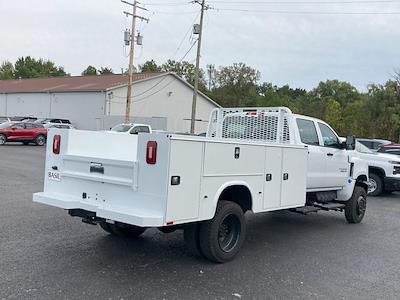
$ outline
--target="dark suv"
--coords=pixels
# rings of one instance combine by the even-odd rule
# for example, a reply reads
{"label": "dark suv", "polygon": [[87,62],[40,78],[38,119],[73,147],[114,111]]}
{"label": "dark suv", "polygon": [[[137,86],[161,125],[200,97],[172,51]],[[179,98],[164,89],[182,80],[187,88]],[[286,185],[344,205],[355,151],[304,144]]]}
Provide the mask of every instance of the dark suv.
{"label": "dark suv", "polygon": [[46,143],[47,133],[47,129],[44,128],[43,125],[34,123],[26,122],[8,122],[0,124],[0,146],[8,142],[21,142],[26,145],[32,142],[37,145],[42,146]]}

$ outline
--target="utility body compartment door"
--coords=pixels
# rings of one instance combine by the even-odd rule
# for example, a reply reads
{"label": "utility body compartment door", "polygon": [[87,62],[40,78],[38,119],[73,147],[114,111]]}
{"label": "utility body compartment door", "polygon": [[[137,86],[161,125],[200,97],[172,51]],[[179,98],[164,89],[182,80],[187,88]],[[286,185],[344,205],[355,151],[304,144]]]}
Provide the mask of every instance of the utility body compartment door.
{"label": "utility body compartment door", "polygon": [[266,147],[265,169],[264,182],[264,186],[263,209],[268,209],[279,208],[281,205],[281,192],[282,170],[282,148],[278,147]]}
{"label": "utility body compartment door", "polygon": [[266,147],[266,153],[265,166],[264,203],[263,208],[266,210],[271,210],[289,207],[304,206],[305,204],[307,169],[307,148],[302,149],[286,147]]}
{"label": "utility body compartment door", "polygon": [[306,199],[306,191],[307,169],[307,149],[283,148],[282,170],[281,203],[281,207],[286,207],[301,206],[305,205]]}
{"label": "utility body compartment door", "polygon": [[[203,158],[203,143],[198,141],[189,141],[175,140],[171,139],[169,170],[169,175],[167,180],[168,188],[168,193],[166,217],[166,222],[182,223],[185,220],[193,220],[198,218],[199,214],[199,206],[201,174]],[[179,177],[179,182],[177,185],[177,181],[172,182],[172,177]]]}

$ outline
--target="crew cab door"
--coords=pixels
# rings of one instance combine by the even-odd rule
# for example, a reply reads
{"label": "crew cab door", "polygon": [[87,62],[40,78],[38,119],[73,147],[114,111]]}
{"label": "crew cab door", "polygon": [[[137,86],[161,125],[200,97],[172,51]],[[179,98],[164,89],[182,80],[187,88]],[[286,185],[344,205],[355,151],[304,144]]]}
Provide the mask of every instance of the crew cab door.
{"label": "crew cab door", "polygon": [[296,118],[296,122],[298,127],[299,133],[300,138],[302,143],[308,145],[307,180],[307,189],[318,189],[323,188],[327,185],[326,166],[326,154],[324,150],[320,145],[320,140],[316,129],[315,122],[312,120],[300,118]]}
{"label": "crew cab door", "polygon": [[347,150],[341,148],[341,144],[336,134],[330,127],[323,123],[317,122],[318,126],[317,126],[323,147],[321,147],[324,153],[326,162],[326,187],[342,187],[345,183],[347,179],[348,175],[348,170],[349,166]]}

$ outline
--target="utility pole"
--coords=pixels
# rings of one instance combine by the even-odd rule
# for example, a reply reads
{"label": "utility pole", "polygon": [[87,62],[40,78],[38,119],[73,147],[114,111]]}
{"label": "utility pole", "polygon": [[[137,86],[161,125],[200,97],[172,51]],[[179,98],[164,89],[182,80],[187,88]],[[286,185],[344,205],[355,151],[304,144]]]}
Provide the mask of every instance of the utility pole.
{"label": "utility pole", "polygon": [[131,107],[132,92],[133,76],[134,49],[135,38],[136,18],[149,22],[149,19],[143,17],[136,14],[137,9],[148,10],[144,8],[139,6],[138,7],[139,2],[135,0],[133,4],[123,0],[121,2],[132,6],[132,13],[125,11],[122,13],[132,16],[131,34],[130,45],[129,63],[128,72],[128,78],[127,97],[126,102],[125,119],[125,123],[129,123]]}
{"label": "utility pole", "polygon": [[198,91],[199,75],[200,53],[201,49],[201,45],[203,26],[203,22],[204,10],[209,8],[205,5],[205,0],[196,0],[192,3],[197,3],[201,5],[200,23],[199,38],[198,36],[197,47],[196,63],[195,76],[194,87],[192,104],[191,121],[191,126],[190,133],[194,133],[195,129],[196,109],[197,97]]}

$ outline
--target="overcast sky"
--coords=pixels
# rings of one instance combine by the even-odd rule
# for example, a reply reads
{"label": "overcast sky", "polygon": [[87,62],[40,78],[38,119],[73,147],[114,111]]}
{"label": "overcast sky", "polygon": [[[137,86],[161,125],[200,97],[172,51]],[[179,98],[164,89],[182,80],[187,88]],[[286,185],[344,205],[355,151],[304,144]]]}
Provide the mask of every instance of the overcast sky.
{"label": "overcast sky", "polygon": [[[250,1],[208,1],[212,7],[205,15],[201,65],[213,64],[217,67],[243,62],[261,71],[261,80],[275,84],[310,89],[326,79],[337,79],[347,81],[363,91],[368,83],[384,83],[400,65],[400,14],[371,15],[313,14],[317,13],[358,12],[371,12],[400,13],[400,1],[382,0],[378,3],[336,3],[346,1],[312,0],[320,3],[305,3],[301,0],[288,3],[258,0]],[[9,60],[13,62],[20,56],[40,57],[54,61],[72,75],[79,75],[87,65],[111,67],[116,73],[127,66],[128,60],[125,55],[129,51],[123,47],[123,30],[130,25],[130,20],[123,15],[122,10],[132,9],[118,0],[20,0],[16,1],[0,0],[0,61]],[[143,15],[150,18],[149,24],[138,22],[138,26],[144,38],[142,47],[137,47],[135,65],[152,58],[161,64],[169,58],[180,60],[191,46],[190,33],[183,39],[198,15],[199,5],[189,4],[189,0],[142,0],[143,5],[152,11],[139,11]],[[195,46],[185,59],[195,62]],[[230,11],[225,9],[241,9],[250,11]],[[182,40],[182,47],[177,49]],[[255,2],[271,2],[261,4]]]}

